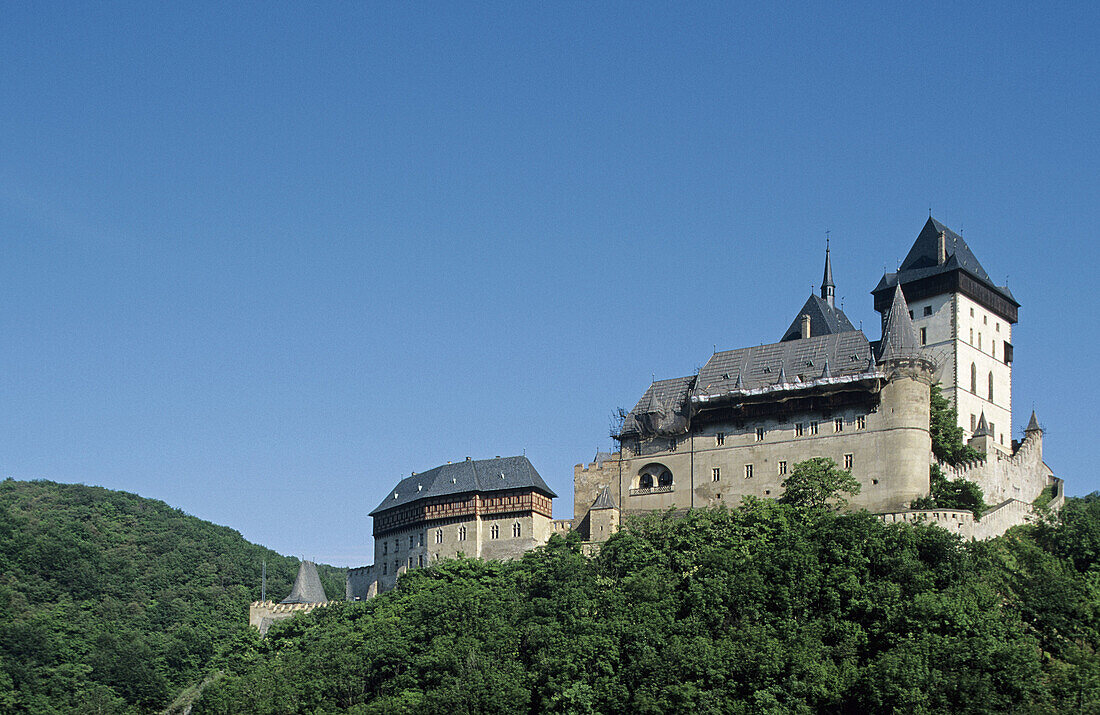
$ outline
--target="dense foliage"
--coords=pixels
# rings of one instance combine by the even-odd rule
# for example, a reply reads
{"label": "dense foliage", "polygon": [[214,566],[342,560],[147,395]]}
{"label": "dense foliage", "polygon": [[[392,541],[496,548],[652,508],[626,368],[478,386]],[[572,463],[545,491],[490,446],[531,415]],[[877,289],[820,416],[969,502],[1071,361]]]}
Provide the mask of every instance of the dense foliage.
{"label": "dense foliage", "polygon": [[865,512],[848,514],[751,499],[735,510],[696,510],[681,518],[662,513],[631,521],[590,558],[575,537],[554,539],[515,563],[451,560],[404,575],[396,590],[364,603],[344,604],[273,625],[268,638],[233,664],[227,677],[206,688],[195,708],[201,713],[411,713],[544,712],[576,713],[901,712],[1100,712],[1100,495],[1067,502],[1061,521],[1017,528],[1001,539],[971,545],[934,526],[884,523]]}
{"label": "dense foliage", "polygon": [[944,463],[956,465],[982,458],[982,453],[966,444],[962,440],[964,432],[958,425],[957,410],[942,393],[941,386],[937,383],[931,386],[930,401],[930,430],[933,454]]}
{"label": "dense foliage", "polygon": [[[281,597],[290,591],[299,562],[245,541],[238,532],[197,519],[157,501],[95,487],[7,480],[0,483],[0,711],[22,713],[154,711],[163,708],[177,692],[223,662],[222,652],[238,658],[255,638],[247,628],[248,602],[260,599],[261,561],[267,560],[269,593]],[[330,598],[343,596],[343,572],[323,566],[320,571]]]}
{"label": "dense foliage", "polygon": [[984,500],[984,494],[979,485],[975,482],[961,478],[952,480],[947,479],[939,465],[933,463],[930,468],[930,495],[913,500],[910,507],[914,509],[933,509],[937,508],[967,510],[971,511],[976,519],[980,519],[981,515],[988,507]]}

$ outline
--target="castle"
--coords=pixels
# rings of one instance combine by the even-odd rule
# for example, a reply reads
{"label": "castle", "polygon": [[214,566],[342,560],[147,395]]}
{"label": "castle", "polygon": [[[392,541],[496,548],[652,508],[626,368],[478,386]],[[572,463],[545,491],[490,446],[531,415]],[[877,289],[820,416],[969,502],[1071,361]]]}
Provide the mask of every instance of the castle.
{"label": "castle", "polygon": [[[829,457],[859,480],[862,489],[849,505],[871,511],[887,521],[930,521],[968,538],[989,538],[1025,521],[1045,490],[1054,509],[1064,501],[1062,483],[1043,462],[1042,431],[1033,413],[1020,441],[1012,440],[1012,327],[1017,321],[1019,305],[1007,287],[995,285],[961,237],[930,217],[897,272],[885,274],[872,292],[875,309],[882,314],[881,340],[870,341],[837,306],[828,246],[820,294],[811,294],[778,342],[714,353],[697,374],[654,381],[617,429],[618,452],[598,454],[594,462],[575,466],[573,519],[552,520],[552,492],[526,457],[467,460],[404,478],[372,513],[375,544],[374,564],[348,571],[346,597],[357,601],[393,587],[400,573],[460,554],[489,558],[513,558],[547,541],[552,534],[577,530],[587,542],[603,542],[618,526],[621,515],[739,503],[743,497],[777,498],[793,465],[813,457]],[[964,438],[985,457],[964,465],[940,465],[948,478],[976,481],[992,506],[977,520],[969,510],[909,508],[913,500],[930,495],[929,466],[935,462],[930,439],[930,386],[938,382],[957,411]]]}

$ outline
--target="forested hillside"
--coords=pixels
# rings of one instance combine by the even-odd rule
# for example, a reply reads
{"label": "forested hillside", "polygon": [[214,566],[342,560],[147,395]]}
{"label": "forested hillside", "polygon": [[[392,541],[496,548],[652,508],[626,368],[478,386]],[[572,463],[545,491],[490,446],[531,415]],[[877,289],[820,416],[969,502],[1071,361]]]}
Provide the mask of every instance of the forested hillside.
{"label": "forested hillside", "polygon": [[[246,653],[256,639],[247,627],[248,603],[260,597],[262,560],[267,560],[269,597],[282,598],[291,588],[299,561],[245,541],[237,531],[194,518],[159,501],[95,487],[9,480],[0,482],[0,711],[17,713],[122,712],[132,705],[134,713],[161,710],[177,692],[233,657]],[[318,567],[330,598],[343,598],[343,571],[329,567]]]}
{"label": "forested hillside", "polygon": [[735,510],[698,510],[681,519],[662,514],[631,522],[593,558],[585,557],[577,540],[558,538],[517,562],[450,561],[405,575],[396,590],[364,603],[347,603],[274,625],[265,641],[233,664],[231,674],[204,690],[195,713],[544,713],[1030,712],[1041,713],[1100,713],[1100,495],[1068,501],[1061,522],[1019,527],[1000,539],[968,545],[939,527],[884,523],[865,512],[845,515],[770,501],[749,501]]}

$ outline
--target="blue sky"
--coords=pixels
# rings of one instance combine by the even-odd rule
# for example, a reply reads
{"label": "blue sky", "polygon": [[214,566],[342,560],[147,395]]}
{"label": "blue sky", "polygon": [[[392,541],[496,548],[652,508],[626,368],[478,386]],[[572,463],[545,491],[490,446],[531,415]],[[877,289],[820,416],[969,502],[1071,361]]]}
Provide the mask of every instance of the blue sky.
{"label": "blue sky", "polygon": [[1014,419],[1019,432],[1034,405],[1047,430],[1045,457],[1073,495],[1096,490],[1097,319],[1091,301],[1098,266],[1100,62],[1095,51],[1100,9],[1096,3],[797,4],[508,3],[493,4],[6,3],[0,35],[0,476],[96,484],[158,498],[285,553],[353,566],[371,561],[369,512],[400,477],[451,460],[526,453],[559,495],[556,516],[571,516],[572,466],[609,447],[609,416],[633,405],[652,379],[692,373],[714,350],[777,340],[820,277],[824,232],[831,231],[837,294],[850,318],[878,337],[869,291],[904,256],[929,213],[963,235],[995,281],[1008,283],[1023,306],[1015,332]]}

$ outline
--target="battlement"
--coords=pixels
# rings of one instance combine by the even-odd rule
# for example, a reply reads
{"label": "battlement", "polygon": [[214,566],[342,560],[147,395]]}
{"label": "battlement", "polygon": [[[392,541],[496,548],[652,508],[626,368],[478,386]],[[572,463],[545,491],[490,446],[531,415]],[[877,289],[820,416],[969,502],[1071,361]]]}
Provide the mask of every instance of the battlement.
{"label": "battlement", "polygon": [[280,603],[270,600],[251,602],[249,610],[249,625],[257,629],[263,636],[273,622],[292,617],[301,613],[308,613],[319,607],[325,607],[332,604],[332,601],[328,601],[313,603]]}

